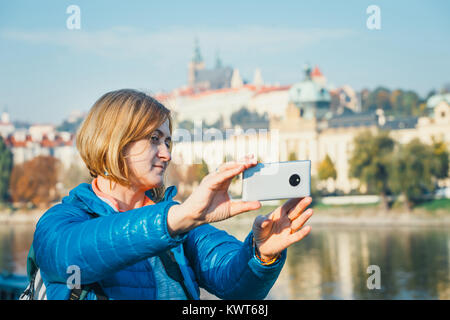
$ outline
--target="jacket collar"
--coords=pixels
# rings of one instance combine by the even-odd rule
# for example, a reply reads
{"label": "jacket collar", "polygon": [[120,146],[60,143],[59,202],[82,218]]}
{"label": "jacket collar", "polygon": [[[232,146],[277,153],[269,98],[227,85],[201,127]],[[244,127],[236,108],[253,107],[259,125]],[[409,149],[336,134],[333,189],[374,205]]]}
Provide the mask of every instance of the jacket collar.
{"label": "jacket collar", "polygon": [[[62,203],[74,205],[83,209],[89,212],[94,212],[101,216],[105,216],[117,213],[112,207],[99,198],[97,196],[93,190],[91,184],[86,183],[82,183],[70,191],[68,196],[67,196],[62,199]],[[165,191],[164,197],[162,201],[171,201],[176,194],[177,194],[177,190],[175,186],[169,186]],[[149,189],[146,193],[147,196],[153,200],[153,196]]]}

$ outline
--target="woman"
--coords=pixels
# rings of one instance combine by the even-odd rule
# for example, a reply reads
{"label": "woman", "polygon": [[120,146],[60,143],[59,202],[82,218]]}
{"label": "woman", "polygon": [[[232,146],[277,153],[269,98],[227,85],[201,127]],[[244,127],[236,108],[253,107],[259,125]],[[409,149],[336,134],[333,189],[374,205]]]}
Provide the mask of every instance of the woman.
{"label": "woman", "polygon": [[95,299],[105,296],[109,299],[198,299],[200,286],[222,299],[263,299],[275,282],[286,259],[286,248],[306,236],[311,227],[302,227],[312,213],[311,209],[305,210],[312,198],[291,199],[268,215],[256,217],[252,230],[243,243],[208,224],[226,219],[241,213],[260,208],[260,202],[230,201],[227,191],[233,178],[257,163],[250,155],[242,161],[225,163],[204,178],[196,190],[181,204],[173,200],[177,190],[173,186],[164,191],[163,181],[165,171],[171,159],[171,140],[172,124],[169,110],[146,94],[132,90],[118,90],[104,95],[94,104],[77,135],[77,149],[94,179],[92,184],[81,184],[75,188],[58,204],[48,210],[38,222],[33,243],[37,263],[46,286],[48,299],[73,299],[73,290],[67,285],[71,270],[79,270],[81,286],[94,285],[98,290],[89,290],[86,299]]}

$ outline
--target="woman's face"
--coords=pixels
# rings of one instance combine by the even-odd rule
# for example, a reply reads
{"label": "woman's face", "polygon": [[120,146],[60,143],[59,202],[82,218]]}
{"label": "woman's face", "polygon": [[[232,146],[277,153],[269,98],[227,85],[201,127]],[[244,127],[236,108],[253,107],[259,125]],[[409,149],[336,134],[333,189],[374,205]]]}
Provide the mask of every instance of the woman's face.
{"label": "woman's face", "polygon": [[127,163],[132,174],[130,180],[132,186],[139,189],[148,190],[162,185],[164,173],[171,159],[170,149],[171,139],[169,126],[169,122],[167,119],[162,125],[151,134],[150,139],[144,139],[130,143],[125,150],[125,155],[127,158]]}

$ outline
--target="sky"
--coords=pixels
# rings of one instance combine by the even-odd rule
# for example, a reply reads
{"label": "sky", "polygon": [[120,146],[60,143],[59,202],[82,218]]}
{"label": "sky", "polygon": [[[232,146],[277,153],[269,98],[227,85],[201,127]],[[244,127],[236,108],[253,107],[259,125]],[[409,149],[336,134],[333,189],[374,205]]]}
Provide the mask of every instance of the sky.
{"label": "sky", "polygon": [[[187,84],[187,66],[193,55],[195,38],[197,38],[206,66],[213,67],[217,56],[227,65],[238,69],[245,80],[252,81],[255,69],[260,68],[265,83],[289,85],[304,79],[303,68],[306,63],[320,68],[330,84],[337,86],[348,84],[357,90],[364,88],[373,89],[379,86],[414,90],[424,97],[431,89],[438,89],[450,82],[450,1],[387,0],[255,1],[235,0],[219,1],[159,1],[47,0],[33,1],[18,0],[12,1],[0,0],[0,111],[8,110],[12,119],[36,123],[60,124],[74,110],[87,111],[100,96],[109,91],[124,88],[133,88],[154,93],[170,91]],[[365,11],[371,5],[377,5],[380,10],[380,29],[369,29],[366,22],[374,13]],[[74,21],[66,10],[72,4],[80,8],[80,29],[67,28],[67,20]]]}

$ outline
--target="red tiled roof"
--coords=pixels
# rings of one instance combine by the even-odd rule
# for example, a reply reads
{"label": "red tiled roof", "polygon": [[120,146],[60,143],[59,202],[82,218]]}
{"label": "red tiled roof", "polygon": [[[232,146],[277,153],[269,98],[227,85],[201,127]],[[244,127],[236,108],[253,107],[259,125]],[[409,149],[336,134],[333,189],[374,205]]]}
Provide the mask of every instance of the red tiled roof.
{"label": "red tiled roof", "polygon": [[[60,135],[56,135],[54,140],[50,140],[47,135],[43,135],[42,139],[39,143],[41,147],[48,148],[52,148],[60,146],[73,146],[74,142],[73,140],[74,136],[72,135],[68,141],[64,141]],[[26,135],[25,140],[16,140],[14,135],[10,134],[5,140],[5,144],[10,148],[27,147],[28,143],[37,142],[32,139],[31,135]]]}
{"label": "red tiled roof", "polygon": [[319,69],[318,66],[315,66],[314,70],[311,73],[311,77],[319,77],[323,76],[323,75]]}
{"label": "red tiled roof", "polygon": [[289,90],[291,87],[291,85],[286,85],[284,86],[278,86],[266,87],[262,87],[262,88],[258,90],[256,94],[262,94],[276,91],[280,91]]}
{"label": "red tiled roof", "polygon": [[14,137],[13,135],[9,135],[5,140],[5,144],[9,147],[11,148],[14,147],[26,147],[26,141],[17,141]]}

